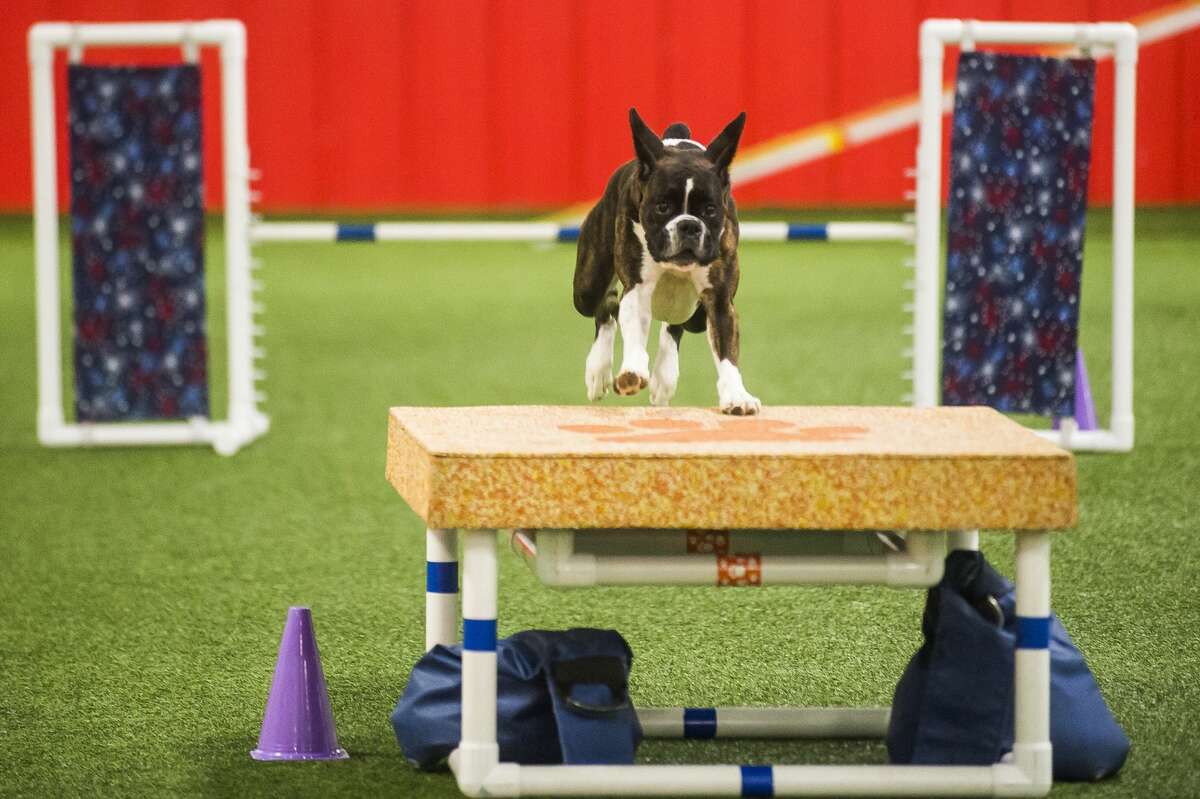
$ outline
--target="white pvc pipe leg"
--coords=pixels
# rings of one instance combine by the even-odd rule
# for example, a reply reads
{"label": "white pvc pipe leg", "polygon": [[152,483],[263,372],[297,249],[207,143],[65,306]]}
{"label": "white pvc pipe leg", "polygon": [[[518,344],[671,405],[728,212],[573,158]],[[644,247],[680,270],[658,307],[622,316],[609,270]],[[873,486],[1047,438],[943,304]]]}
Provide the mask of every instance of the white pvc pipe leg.
{"label": "white pvc pipe leg", "polygon": [[457,640],[458,562],[457,549],[458,535],[455,529],[426,529],[426,605],[425,646],[427,651],[439,644],[448,646]]}
{"label": "white pvc pipe leg", "polygon": [[1115,450],[1124,451],[1132,450],[1134,439],[1133,391],[1134,307],[1134,182],[1137,63],[1138,55],[1137,31],[1130,26],[1125,26],[1115,48],[1112,222],[1113,276],[1112,317],[1112,402],[1110,427],[1116,439]]}
{"label": "white pvc pipe leg", "polygon": [[1043,795],[1050,790],[1052,779],[1052,765],[1050,735],[1050,655],[1049,651],[1050,619],[1050,534],[1046,532],[1017,533],[1016,552],[1016,611],[1018,619],[1018,631],[1015,670],[1015,730],[1013,755],[1014,763],[1032,782],[1033,795]]}
{"label": "white pvc pipe leg", "polygon": [[463,568],[462,732],[459,746],[450,760],[461,790],[469,796],[482,795],[485,781],[499,761],[497,737],[497,671],[496,648],[497,612],[497,571],[496,532],[489,530],[464,531]]}
{"label": "white pvc pipe leg", "polygon": [[976,529],[972,530],[967,530],[955,531],[948,533],[948,545],[947,549],[950,551],[960,550],[971,551],[978,551],[980,547],[979,531]]}
{"label": "white pvc pipe leg", "polygon": [[940,318],[938,305],[940,294],[941,194],[941,147],[943,104],[943,46],[927,19],[920,29],[919,47],[920,67],[920,105],[919,140],[917,153],[916,214],[913,341],[913,404],[917,407],[934,407],[939,401]]}

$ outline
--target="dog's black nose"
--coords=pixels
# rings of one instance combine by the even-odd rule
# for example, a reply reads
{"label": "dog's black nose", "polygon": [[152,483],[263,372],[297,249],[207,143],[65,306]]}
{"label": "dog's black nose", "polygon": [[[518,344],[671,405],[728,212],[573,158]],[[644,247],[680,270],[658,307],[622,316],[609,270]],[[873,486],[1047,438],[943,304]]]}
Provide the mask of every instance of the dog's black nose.
{"label": "dog's black nose", "polygon": [[702,224],[698,221],[693,219],[682,219],[677,224],[677,231],[681,237],[690,238],[699,238],[703,230]]}

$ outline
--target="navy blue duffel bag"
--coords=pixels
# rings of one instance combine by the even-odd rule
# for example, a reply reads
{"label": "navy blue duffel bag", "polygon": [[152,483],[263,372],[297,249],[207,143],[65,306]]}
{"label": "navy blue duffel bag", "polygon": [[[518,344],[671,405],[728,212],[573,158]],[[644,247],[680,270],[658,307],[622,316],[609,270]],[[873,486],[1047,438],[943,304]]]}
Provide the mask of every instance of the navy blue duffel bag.
{"label": "navy blue duffel bag", "polygon": [[[998,762],[1012,748],[1016,627],[1014,586],[987,563],[980,552],[954,551],[948,556],[943,580],[928,592],[923,619],[924,643],[911,660],[897,686],[887,738],[888,755],[895,763],[985,765]],[[1051,617],[1049,650],[1051,663],[1050,736],[1053,749],[1053,779],[1081,781],[1098,780],[1116,773],[1123,764],[1131,744],[1108,709],[1087,664],[1056,616]]]}
{"label": "navy blue duffel bag", "polygon": [[[497,642],[497,734],[501,761],[525,764],[631,764],[643,733],[628,694],[628,678],[633,652],[616,631],[579,628],[563,631],[523,631]],[[406,758],[421,769],[436,769],[459,743],[461,726],[461,644],[448,647],[437,645],[417,661],[403,694],[390,718]]]}

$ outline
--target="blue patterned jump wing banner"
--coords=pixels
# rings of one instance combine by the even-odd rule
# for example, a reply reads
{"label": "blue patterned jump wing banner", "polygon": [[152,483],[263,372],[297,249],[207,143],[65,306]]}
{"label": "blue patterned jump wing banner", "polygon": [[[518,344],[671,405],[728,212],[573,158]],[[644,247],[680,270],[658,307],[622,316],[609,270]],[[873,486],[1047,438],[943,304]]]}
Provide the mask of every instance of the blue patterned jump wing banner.
{"label": "blue patterned jump wing banner", "polygon": [[1082,259],[1093,111],[1095,65],[1093,61],[972,52],[960,56],[952,124],[943,346],[942,402],[947,405],[986,405],[1005,411],[1067,416],[1072,414]]}
{"label": "blue patterned jump wing banner", "polygon": [[173,419],[209,415],[204,268],[204,225],[200,71],[197,66],[147,67],[105,67],[70,65],[68,72],[76,419],[83,421]]}

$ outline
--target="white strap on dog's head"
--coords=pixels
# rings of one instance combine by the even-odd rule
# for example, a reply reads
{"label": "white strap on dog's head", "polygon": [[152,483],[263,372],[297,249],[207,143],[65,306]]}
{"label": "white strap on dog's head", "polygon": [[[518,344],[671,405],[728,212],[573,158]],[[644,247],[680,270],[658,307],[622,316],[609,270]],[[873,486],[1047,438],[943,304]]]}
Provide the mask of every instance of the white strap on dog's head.
{"label": "white strap on dog's head", "polygon": [[699,142],[691,139],[681,138],[666,138],[662,140],[663,146],[673,146],[677,147],[681,144],[688,144],[693,145],[697,148],[702,151],[706,150],[705,146]]}

